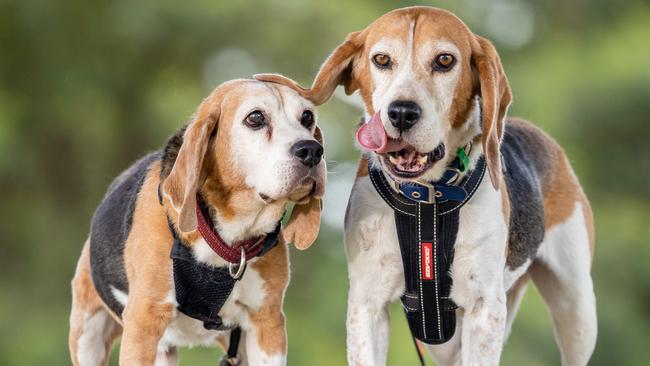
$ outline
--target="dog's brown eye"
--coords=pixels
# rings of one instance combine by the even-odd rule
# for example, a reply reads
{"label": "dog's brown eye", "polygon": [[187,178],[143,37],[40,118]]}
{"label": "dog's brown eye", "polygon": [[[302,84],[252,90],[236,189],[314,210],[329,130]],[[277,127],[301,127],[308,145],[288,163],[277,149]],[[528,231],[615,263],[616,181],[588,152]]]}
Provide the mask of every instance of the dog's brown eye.
{"label": "dog's brown eye", "polygon": [[265,117],[264,115],[261,111],[257,110],[248,114],[244,121],[244,124],[248,127],[255,130],[259,129],[265,126],[266,124]]}
{"label": "dog's brown eye", "polygon": [[439,55],[435,58],[433,68],[437,71],[447,71],[451,69],[451,68],[455,63],[455,59],[453,55],[444,53],[446,54],[441,54]]}
{"label": "dog's brown eye", "polygon": [[392,66],[392,62],[390,57],[389,56],[385,54],[380,53],[375,55],[374,55],[372,59],[374,64],[379,68],[383,69],[387,69],[391,67]]}
{"label": "dog's brown eye", "polygon": [[311,129],[314,123],[314,117],[313,112],[309,110],[305,110],[302,114],[301,119],[300,121],[303,126],[308,129]]}

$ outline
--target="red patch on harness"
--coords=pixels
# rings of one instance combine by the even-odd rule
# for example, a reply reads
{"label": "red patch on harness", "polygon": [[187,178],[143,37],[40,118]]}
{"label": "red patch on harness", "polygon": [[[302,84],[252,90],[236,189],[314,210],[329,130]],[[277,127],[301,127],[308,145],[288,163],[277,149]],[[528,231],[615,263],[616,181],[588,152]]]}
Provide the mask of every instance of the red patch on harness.
{"label": "red patch on harness", "polygon": [[434,280],[434,272],[433,243],[422,242],[421,245],[421,270],[422,280]]}

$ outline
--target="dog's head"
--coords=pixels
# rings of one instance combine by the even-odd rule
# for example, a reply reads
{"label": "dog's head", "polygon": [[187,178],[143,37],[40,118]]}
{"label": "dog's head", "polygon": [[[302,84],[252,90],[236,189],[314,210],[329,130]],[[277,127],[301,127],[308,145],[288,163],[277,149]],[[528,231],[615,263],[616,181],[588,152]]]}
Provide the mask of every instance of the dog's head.
{"label": "dog's head", "polygon": [[[454,158],[457,148],[464,146],[474,137],[482,133],[482,144],[492,182],[497,189],[500,169],[499,145],[506,111],[511,101],[511,92],[496,50],[489,41],[472,33],[462,21],[447,11],[429,7],[410,7],[389,12],[361,31],[349,34],[345,42],[335,49],[323,65],[310,89],[302,89],[301,93],[318,105],[327,101],[338,85],[344,85],[347,94],[359,90],[365,104],[369,119],[357,132],[357,141],[363,148],[373,151],[373,155],[388,173],[402,180],[436,180],[443,174],[445,166]],[[273,75],[266,75],[263,80],[274,80]]]}
{"label": "dog's head", "polygon": [[308,247],[316,238],[320,221],[321,201],[324,191],[326,175],[326,164],[323,158],[322,136],[316,124],[316,112],[313,104],[288,87],[279,84],[250,80],[237,80],[221,84],[202,102],[183,134],[183,141],[173,166],[162,186],[162,191],[178,214],[178,228],[186,233],[196,229],[196,193],[200,192],[217,207],[228,201],[230,206],[223,208],[224,214],[234,210],[253,210],[268,204],[281,206],[290,201],[296,203],[292,216],[282,235],[301,249]]}

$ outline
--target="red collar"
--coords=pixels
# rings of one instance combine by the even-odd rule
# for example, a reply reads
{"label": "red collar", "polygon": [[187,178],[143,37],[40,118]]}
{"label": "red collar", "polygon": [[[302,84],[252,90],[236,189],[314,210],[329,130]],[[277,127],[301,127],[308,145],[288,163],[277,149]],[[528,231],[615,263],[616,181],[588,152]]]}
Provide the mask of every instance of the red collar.
{"label": "red collar", "polygon": [[262,244],[266,236],[264,235],[241,241],[237,241],[228,246],[212,226],[210,218],[206,217],[201,207],[201,200],[197,197],[196,213],[198,224],[198,230],[210,248],[222,258],[227,261],[233,264],[240,264],[241,260],[241,248],[244,248],[246,262],[247,261],[259,255],[262,249]]}

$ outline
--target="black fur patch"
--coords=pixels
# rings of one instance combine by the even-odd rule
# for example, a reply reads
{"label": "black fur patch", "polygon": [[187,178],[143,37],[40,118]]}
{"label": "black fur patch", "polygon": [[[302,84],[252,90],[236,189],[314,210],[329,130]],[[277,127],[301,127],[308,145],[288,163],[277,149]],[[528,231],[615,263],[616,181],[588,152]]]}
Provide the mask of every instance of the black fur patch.
{"label": "black fur patch", "polygon": [[122,315],[123,307],[114,297],[110,286],[128,294],[128,285],[124,262],[124,246],[131,229],[136,201],[140,190],[151,165],[156,161],[161,159],[162,154],[159,150],[144,157],[135,163],[115,179],[109,187],[106,195],[94,214],[91,225],[90,240],[90,261],[92,278],[95,287],[105,304],[118,315]]}
{"label": "black fur patch", "polygon": [[550,168],[548,156],[552,154],[540,140],[540,134],[531,133],[531,128],[516,122],[506,124],[501,150],[504,165],[503,170],[508,189],[511,211],[509,234],[507,265],[512,269],[516,268],[535,256],[545,234],[544,198],[541,185]]}
{"label": "black fur patch", "polygon": [[187,127],[187,125],[179,130],[173,135],[169,138],[165,147],[162,154],[162,161],[160,175],[161,181],[165,179],[170,173],[176,160],[181,146],[183,142],[183,136]]}

